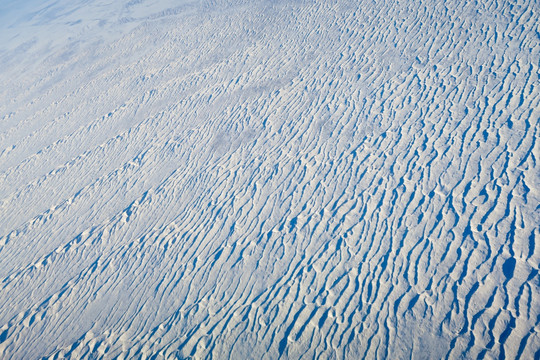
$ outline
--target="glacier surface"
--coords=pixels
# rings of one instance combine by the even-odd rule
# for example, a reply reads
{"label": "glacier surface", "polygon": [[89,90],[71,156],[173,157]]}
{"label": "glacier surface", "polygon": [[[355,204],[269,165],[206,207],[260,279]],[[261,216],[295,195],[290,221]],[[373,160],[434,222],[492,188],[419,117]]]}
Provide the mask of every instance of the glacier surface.
{"label": "glacier surface", "polygon": [[540,227],[539,119],[540,5],[534,0],[433,1],[341,0],[72,0],[4,0],[0,5],[0,342],[0,359],[106,358],[333,359],[540,358]]}

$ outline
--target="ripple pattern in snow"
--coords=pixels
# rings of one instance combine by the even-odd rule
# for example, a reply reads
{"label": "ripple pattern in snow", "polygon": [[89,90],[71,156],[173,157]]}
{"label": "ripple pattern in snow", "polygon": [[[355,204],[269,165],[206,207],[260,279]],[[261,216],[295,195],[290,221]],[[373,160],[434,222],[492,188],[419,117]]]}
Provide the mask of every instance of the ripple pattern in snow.
{"label": "ripple pattern in snow", "polygon": [[169,1],[68,2],[60,0],[31,12],[18,9],[18,20],[3,26],[5,42],[0,49],[0,274],[0,357],[8,359],[113,358],[348,359],[371,358],[540,358],[540,231],[539,114],[540,9],[537,1],[398,1],[336,0],[252,1],[230,0],[173,2]]}

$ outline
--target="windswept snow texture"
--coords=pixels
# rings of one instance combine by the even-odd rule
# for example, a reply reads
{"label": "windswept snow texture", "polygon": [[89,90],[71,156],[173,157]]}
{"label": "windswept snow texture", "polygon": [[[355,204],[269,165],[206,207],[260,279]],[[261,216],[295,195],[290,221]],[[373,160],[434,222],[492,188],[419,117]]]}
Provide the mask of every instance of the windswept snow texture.
{"label": "windswept snow texture", "polygon": [[8,0],[0,8],[0,119],[0,359],[72,358],[357,359],[540,358],[540,166],[539,2],[523,0],[444,1],[318,0],[139,0],[125,1]]}

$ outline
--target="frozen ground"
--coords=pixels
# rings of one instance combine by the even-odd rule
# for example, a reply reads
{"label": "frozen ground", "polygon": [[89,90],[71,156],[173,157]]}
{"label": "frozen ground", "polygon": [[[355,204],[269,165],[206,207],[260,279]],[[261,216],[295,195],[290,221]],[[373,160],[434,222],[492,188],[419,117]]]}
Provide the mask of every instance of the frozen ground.
{"label": "frozen ground", "polygon": [[0,359],[66,358],[164,358],[269,359],[540,358],[539,223],[540,7],[537,1],[222,0],[210,1],[135,0],[129,1],[6,0],[0,8]]}

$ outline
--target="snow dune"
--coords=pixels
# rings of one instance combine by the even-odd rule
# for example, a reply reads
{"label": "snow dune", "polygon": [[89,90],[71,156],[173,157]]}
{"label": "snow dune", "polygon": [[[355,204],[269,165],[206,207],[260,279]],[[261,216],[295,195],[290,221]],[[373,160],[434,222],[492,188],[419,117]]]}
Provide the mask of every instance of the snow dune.
{"label": "snow dune", "polygon": [[0,187],[0,357],[8,359],[115,358],[345,359],[376,358],[540,358],[540,231],[539,114],[540,7],[536,1],[370,1],[363,0],[69,1],[6,1],[0,7]]}

